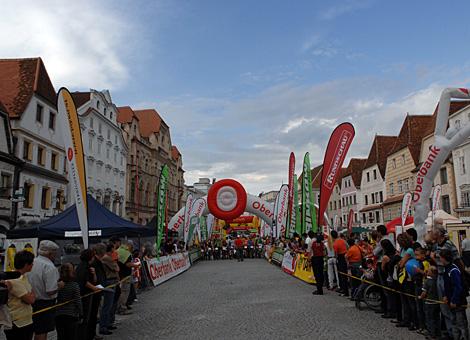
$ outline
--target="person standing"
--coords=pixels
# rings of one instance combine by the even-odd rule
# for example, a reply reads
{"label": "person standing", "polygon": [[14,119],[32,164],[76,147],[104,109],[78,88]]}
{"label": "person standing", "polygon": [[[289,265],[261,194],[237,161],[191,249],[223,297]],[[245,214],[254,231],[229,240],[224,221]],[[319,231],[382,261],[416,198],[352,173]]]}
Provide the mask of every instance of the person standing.
{"label": "person standing", "polygon": [[105,272],[105,282],[103,286],[107,288],[103,291],[103,302],[100,314],[100,320],[99,324],[100,334],[109,335],[111,330],[115,329],[115,327],[111,325],[114,318],[113,307],[116,286],[119,280],[119,267],[117,263],[113,260],[112,255],[114,249],[114,245],[110,242],[106,247],[106,253],[101,259],[102,264]]}
{"label": "person standing", "polygon": [[351,296],[354,297],[357,289],[361,283],[360,278],[362,274],[360,269],[362,264],[362,254],[361,249],[357,243],[355,239],[351,238],[348,241],[349,248],[346,254],[346,258],[351,272]]}
{"label": "person standing", "polygon": [[[57,244],[49,240],[44,240],[40,242],[38,250],[38,256],[35,258],[33,268],[28,274],[28,278],[36,298],[33,308],[33,313],[50,307],[55,304],[58,290],[59,273],[54,264],[59,248]],[[35,340],[47,340],[47,333],[54,331],[55,327],[55,309],[50,309],[43,312],[33,315],[33,325],[35,336]]]}
{"label": "person standing", "polygon": [[339,287],[340,285],[339,293],[344,296],[349,296],[349,292],[347,280],[347,264],[346,259],[347,247],[346,243],[344,239],[338,237],[338,232],[334,230],[330,232],[334,241],[333,246],[336,255],[337,261],[337,266],[339,278]]}
{"label": "person standing", "polygon": [[337,261],[335,256],[335,252],[333,247],[333,243],[331,239],[331,237],[329,237],[327,241],[325,241],[326,250],[327,254],[327,270],[328,280],[329,282],[328,289],[332,290],[336,288],[339,283],[338,273],[337,266]]}
{"label": "person standing", "polygon": [[96,283],[98,290],[92,296],[90,312],[89,322],[87,330],[87,340],[93,340],[96,336],[96,326],[98,322],[98,313],[101,302],[103,295],[103,288],[102,288],[106,281],[106,276],[104,268],[101,259],[106,253],[106,247],[104,243],[99,243],[93,246],[94,257],[90,265],[94,274],[96,279]]}
{"label": "person standing", "polygon": [[323,243],[323,236],[319,233],[316,238],[313,238],[311,242],[311,261],[313,272],[315,277],[316,285],[317,290],[312,293],[314,295],[323,295],[324,273],[324,265],[325,247]]}
{"label": "person standing", "polygon": [[237,257],[238,262],[243,261],[243,248],[244,244],[243,240],[242,240],[240,235],[237,235],[237,239],[235,241],[235,245]]}
{"label": "person standing", "polygon": [[127,244],[123,244],[118,250],[119,259],[118,260],[119,270],[119,274],[121,282],[120,287],[121,291],[117,307],[117,313],[121,315],[131,314],[127,307],[127,300],[128,300],[131,287],[131,282],[132,268],[136,266],[132,261],[132,252],[131,254],[133,244],[132,241],[128,241]]}
{"label": "person standing", "polygon": [[464,263],[466,268],[470,267],[470,239],[466,237],[466,234],[464,234],[464,238],[465,237],[462,241],[461,245],[462,257]]}
{"label": "person standing", "polygon": [[79,321],[83,313],[81,300],[80,297],[80,289],[79,285],[75,280],[75,273],[73,265],[70,263],[65,263],[60,268],[60,278],[64,283],[63,287],[59,289],[58,294],[57,303],[60,304],[65,303],[64,305],[57,307],[56,315],[57,340],[74,340],[78,339],[78,329]]}
{"label": "person standing", "polygon": [[14,258],[14,264],[16,271],[20,273],[20,277],[16,279],[8,280],[5,283],[8,288],[9,293],[8,300],[8,309],[10,313],[12,321],[12,328],[8,330],[4,330],[7,340],[31,340],[33,337],[32,305],[35,301],[35,295],[29,282],[25,274],[32,270],[34,259],[34,255],[28,251],[19,251]]}

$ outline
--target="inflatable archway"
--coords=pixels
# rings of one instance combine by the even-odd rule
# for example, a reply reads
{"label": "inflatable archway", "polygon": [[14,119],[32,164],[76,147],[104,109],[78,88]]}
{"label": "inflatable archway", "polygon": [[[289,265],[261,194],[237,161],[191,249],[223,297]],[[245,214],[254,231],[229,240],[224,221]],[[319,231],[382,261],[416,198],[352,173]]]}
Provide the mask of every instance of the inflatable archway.
{"label": "inflatable archway", "polygon": [[[190,206],[190,212],[186,212],[186,216],[189,217],[192,215],[204,216],[210,213],[219,219],[230,220],[237,218],[245,212],[252,213],[265,221],[268,225],[272,226],[274,218],[274,205],[263,200],[256,196],[248,194],[240,183],[231,179],[225,179],[216,182],[210,189],[207,196],[202,197],[194,201]],[[186,207],[182,207],[170,220],[168,228],[174,231],[179,231],[184,224]]]}

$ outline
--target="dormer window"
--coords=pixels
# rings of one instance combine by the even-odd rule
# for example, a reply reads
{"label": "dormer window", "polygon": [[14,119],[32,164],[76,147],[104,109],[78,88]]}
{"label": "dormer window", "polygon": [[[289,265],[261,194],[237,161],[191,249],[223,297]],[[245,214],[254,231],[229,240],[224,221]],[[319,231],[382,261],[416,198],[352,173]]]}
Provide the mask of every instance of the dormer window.
{"label": "dormer window", "polygon": [[97,104],[97,109],[100,109],[100,102],[98,99]]}
{"label": "dormer window", "polygon": [[104,108],[104,116],[106,116],[107,110],[108,109]]}

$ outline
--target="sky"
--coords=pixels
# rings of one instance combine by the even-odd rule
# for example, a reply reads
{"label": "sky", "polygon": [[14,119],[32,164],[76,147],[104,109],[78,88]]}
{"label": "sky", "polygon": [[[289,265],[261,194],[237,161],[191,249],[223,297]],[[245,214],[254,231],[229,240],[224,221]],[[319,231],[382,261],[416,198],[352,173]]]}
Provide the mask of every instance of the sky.
{"label": "sky", "polygon": [[201,177],[238,179],[252,194],[274,190],[287,181],[289,153],[295,151],[297,173],[301,172],[303,154],[309,151],[312,165],[321,164],[330,134],[340,122],[350,121],[357,133],[347,157],[367,157],[375,134],[397,135],[406,114],[432,114],[443,87],[470,87],[470,43],[469,1],[456,1],[448,4],[441,1],[303,1],[259,0],[219,1],[215,0],[97,1],[20,1],[0,0],[2,19],[0,23],[0,58],[42,57],[55,88],[65,86],[72,90],[109,89],[115,105],[137,108],[155,108],[170,127],[172,142],[182,152],[186,184],[191,185]]}

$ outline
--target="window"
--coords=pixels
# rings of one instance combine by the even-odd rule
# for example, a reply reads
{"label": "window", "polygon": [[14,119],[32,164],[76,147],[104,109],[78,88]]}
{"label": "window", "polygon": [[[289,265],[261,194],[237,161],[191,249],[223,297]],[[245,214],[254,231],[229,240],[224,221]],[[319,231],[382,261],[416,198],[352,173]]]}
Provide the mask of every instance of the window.
{"label": "window", "polygon": [[394,157],[392,160],[392,168],[395,169],[396,169],[396,160]]}
{"label": "window", "polygon": [[50,208],[51,198],[51,189],[48,187],[44,187],[42,188],[41,201],[41,209],[47,210]]}
{"label": "window", "polygon": [[113,119],[113,113],[111,110],[110,115],[110,119]]}
{"label": "window", "polygon": [[342,201],[343,208],[345,205],[345,200],[343,196]]}
{"label": "window", "polygon": [[394,185],[395,184],[391,183],[389,185],[389,190],[391,195],[395,194],[394,193]]}
{"label": "window", "polygon": [[120,164],[122,167],[123,163],[123,157],[121,154],[120,160]]}
{"label": "window", "polygon": [[370,182],[370,174],[368,171],[366,174],[367,178],[367,182]]}
{"label": "window", "polygon": [[94,121],[92,117],[90,117],[90,128],[93,129],[94,127]]}
{"label": "window", "polygon": [[49,114],[49,129],[54,130],[55,130],[56,114],[54,112],[50,111]]}
{"label": "window", "polygon": [[39,104],[37,104],[36,115],[36,121],[40,123],[42,123],[43,119],[43,106]]}
{"label": "window", "polygon": [[379,193],[377,192],[373,195],[375,195],[375,202],[378,203],[379,203]]}
{"label": "window", "polygon": [[111,132],[109,128],[107,131],[107,139],[110,140],[111,138]]}
{"label": "window", "polygon": [[440,180],[441,184],[448,184],[447,171],[447,170],[445,167],[440,169]]}
{"label": "window", "polygon": [[364,196],[365,204],[366,205],[368,205],[368,195],[366,195]]}
{"label": "window", "polygon": [[466,174],[465,163],[465,158],[464,156],[460,156],[459,158],[460,174],[462,175]]}
{"label": "window", "polygon": [[375,214],[375,221],[376,223],[380,223],[381,222],[380,219],[380,215],[379,211],[376,211]]}
{"label": "window", "polygon": [[107,110],[108,109],[104,108],[104,116],[106,116]]}
{"label": "window", "polygon": [[93,138],[92,140],[91,136],[89,136],[89,151],[92,152],[93,150]]}
{"label": "window", "polygon": [[106,151],[106,156],[108,160],[110,156],[110,148],[108,147]]}
{"label": "window", "polygon": [[98,142],[98,155],[102,154],[101,153],[101,149],[102,143],[100,142]]}
{"label": "window", "polygon": [[100,109],[100,102],[98,99],[97,104],[97,109]]}
{"label": "window", "polygon": [[116,134],[115,136],[115,144],[119,143],[118,142],[118,138]]}
{"label": "window", "polygon": [[470,207],[470,191],[462,191],[461,195],[462,201],[462,207]]}
{"label": "window", "polygon": [[404,166],[406,162],[405,161],[406,157],[405,159],[405,155],[402,155],[402,163]]}
{"label": "window", "polygon": [[403,187],[402,180],[398,180],[398,193],[402,193],[403,191]]}
{"label": "window", "polygon": [[384,202],[383,201],[383,193],[381,190],[379,194],[380,196],[380,203]]}
{"label": "window", "polygon": [[24,195],[25,201],[23,202],[23,206],[26,208],[33,208],[34,202],[34,185],[29,183],[24,183]]}
{"label": "window", "polygon": [[372,204],[375,204],[375,202],[376,204],[374,195],[372,192],[371,197]]}
{"label": "window", "polygon": [[409,183],[408,179],[405,179],[404,182],[404,190],[407,191],[409,190]]}
{"label": "window", "polygon": [[390,220],[392,220],[392,211],[390,207],[388,210],[389,221]]}
{"label": "window", "polygon": [[28,141],[25,140],[23,144],[23,159],[29,161],[33,160],[32,159],[32,144]]}
{"label": "window", "polygon": [[37,156],[37,163],[40,165],[44,166],[45,164],[45,149],[43,147],[39,146],[38,145]]}
{"label": "window", "polygon": [[375,168],[373,171],[373,179],[376,180],[377,180],[377,172]]}
{"label": "window", "polygon": [[375,222],[374,221],[373,217],[373,213],[371,212],[369,212],[368,216],[370,224],[371,223]]}
{"label": "window", "polygon": [[100,135],[102,132],[102,126],[101,122],[97,123],[99,124],[98,127],[98,131]]}
{"label": "window", "polygon": [[114,161],[116,164],[117,160],[117,151],[115,151],[114,154]]}
{"label": "window", "polygon": [[52,169],[57,171],[59,166],[58,164],[58,160],[59,158],[57,154],[57,153],[52,152],[51,155],[51,169]]}
{"label": "window", "polygon": [[461,127],[460,120],[455,120],[455,127],[456,129],[460,129]]}
{"label": "window", "polygon": [[7,198],[11,196],[12,182],[12,175],[9,173],[2,172],[0,178],[0,197],[2,197]]}
{"label": "window", "polygon": [[441,198],[442,205],[441,206],[442,210],[443,210],[449,214],[451,214],[450,200],[449,195],[443,195]]}
{"label": "window", "polygon": [[329,202],[330,210],[333,210],[333,206],[332,202]]}
{"label": "window", "polygon": [[364,213],[362,213],[362,223],[364,224],[368,223],[366,221],[366,214]]}
{"label": "window", "polygon": [[338,202],[334,201],[334,210],[337,210],[337,203]]}
{"label": "window", "polygon": [[64,210],[64,195],[63,190],[58,189],[56,195],[55,209],[59,210],[60,211]]}
{"label": "window", "polygon": [[352,196],[354,197],[354,204],[358,204],[357,203],[356,195]]}
{"label": "window", "polygon": [[354,220],[356,224],[358,221],[358,217],[357,213],[354,213]]}

